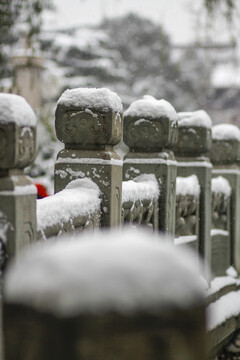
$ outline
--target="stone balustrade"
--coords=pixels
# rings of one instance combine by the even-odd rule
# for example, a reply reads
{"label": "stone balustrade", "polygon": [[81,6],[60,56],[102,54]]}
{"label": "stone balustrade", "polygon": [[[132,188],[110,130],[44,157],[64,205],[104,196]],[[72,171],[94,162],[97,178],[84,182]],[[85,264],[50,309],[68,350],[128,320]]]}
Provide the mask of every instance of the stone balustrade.
{"label": "stone balustrade", "polygon": [[212,149],[210,155],[213,165],[212,176],[215,177],[222,176],[227,179],[231,187],[232,192],[231,193],[230,217],[231,239],[232,244],[231,261],[239,272],[240,270],[240,222],[238,221],[240,209],[240,173],[239,160],[240,138],[240,131],[238,127],[230,124],[220,124],[213,127],[213,138]]}
{"label": "stone balustrade", "polygon": [[[240,180],[239,157],[240,129],[227,125],[219,125],[212,128],[210,119],[204,111],[178,114],[168,102],[147,96],[134,102],[123,115],[121,100],[116,94],[106,89],[73,89],[65,92],[58,101],[56,112],[56,131],[58,139],[64,144],[64,149],[59,152],[55,165],[55,195],[37,201],[37,218],[36,214],[36,190],[29,178],[24,175],[24,168],[33,162],[36,154],[36,123],[35,116],[28,104],[20,96],[0,94],[0,241],[1,267],[4,268],[7,259],[18,255],[23,247],[35,241],[71,232],[79,232],[86,228],[94,228],[105,227],[116,228],[122,225],[144,225],[154,230],[157,236],[159,231],[169,234],[176,245],[187,245],[197,250],[204,257],[214,276],[225,278],[225,286],[215,286],[210,275],[205,274],[210,290],[207,300],[210,306],[232,290],[237,291],[240,287],[237,280],[226,279],[226,270],[233,266],[240,272],[240,224],[238,220],[240,212]],[[224,323],[215,324],[211,333],[212,341],[211,356],[214,357],[229,336],[229,332],[224,330]],[[122,161],[113,147],[123,139],[129,150]],[[15,304],[7,309],[17,315],[19,305]],[[231,331],[235,331],[238,326],[235,321]]]}
{"label": "stone balustrade", "polygon": [[200,188],[198,180],[196,175],[192,175],[188,177],[177,177],[176,186],[176,216],[175,239],[175,245],[187,245],[192,247],[199,252],[199,205]]}
{"label": "stone balustrade", "polygon": [[207,154],[211,147],[212,138],[211,137],[211,120],[205,112],[200,110],[195,112],[184,112],[178,114],[179,135],[176,147],[176,158],[178,162],[177,169],[177,175],[181,177],[191,176],[193,173],[197,176],[200,186],[200,208],[199,212],[200,216],[199,227],[199,248],[200,252],[204,257],[208,265],[211,267],[211,243],[210,239],[211,221],[211,175],[212,165],[207,155]]}

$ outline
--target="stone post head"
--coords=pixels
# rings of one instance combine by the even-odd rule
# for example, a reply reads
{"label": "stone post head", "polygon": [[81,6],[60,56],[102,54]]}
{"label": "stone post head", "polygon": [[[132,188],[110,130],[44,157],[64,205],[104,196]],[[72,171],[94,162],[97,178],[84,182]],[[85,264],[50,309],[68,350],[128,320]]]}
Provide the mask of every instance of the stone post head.
{"label": "stone post head", "polygon": [[122,132],[122,105],[121,100],[117,94],[105,88],[97,89],[79,88],[65,91],[58,101],[56,112],[56,133],[59,140],[65,144],[66,148],[77,149],[93,149],[107,145],[115,145],[121,140]]}
{"label": "stone post head", "polygon": [[36,118],[32,109],[23,97],[17,95],[1,93],[0,96],[0,170],[19,168],[20,169],[25,167],[32,163],[36,154]]}
{"label": "stone post head", "polygon": [[210,118],[206,112],[202,110],[191,112],[182,112],[178,113],[178,122],[179,132],[178,141],[176,147],[176,152],[181,155],[186,156],[200,155],[208,152],[211,148],[211,129],[212,123]]}
{"label": "stone post head", "polygon": [[239,162],[240,158],[240,130],[237,126],[230,124],[218,124],[212,128],[212,149],[210,154],[213,164],[233,164]]}
{"label": "stone post head", "polygon": [[143,99],[133,102],[124,114],[124,142],[130,147],[132,151],[138,151],[151,152],[160,151],[165,148],[172,148],[177,140],[177,115],[175,110],[171,104],[164,100],[157,100],[151,96],[144,96]]}

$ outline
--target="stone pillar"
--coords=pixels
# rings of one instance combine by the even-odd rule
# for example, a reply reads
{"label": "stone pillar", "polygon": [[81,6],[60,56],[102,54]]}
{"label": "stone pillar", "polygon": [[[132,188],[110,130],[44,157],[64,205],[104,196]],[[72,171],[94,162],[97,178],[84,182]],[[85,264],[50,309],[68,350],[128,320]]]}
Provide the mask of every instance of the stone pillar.
{"label": "stone pillar", "polygon": [[30,105],[31,105],[35,112],[39,111],[41,103],[41,91],[40,74],[43,64],[43,59],[39,57],[29,56],[16,56],[11,58],[15,71],[14,82],[14,87],[17,93],[25,98]]}
{"label": "stone pillar", "polygon": [[[5,283],[5,319],[4,323],[5,337],[6,360],[80,360],[116,359],[121,360],[206,360],[205,302],[200,290],[198,270],[192,266],[186,253],[164,241],[164,236],[158,236],[159,241],[153,241],[153,235],[148,232],[135,230],[122,233],[113,237],[111,232],[101,232],[89,240],[89,234],[79,236],[73,241],[48,243],[23,256],[6,274]],[[48,277],[47,281],[42,281],[40,287],[36,279]]]}
{"label": "stone pillar", "polygon": [[230,205],[230,228],[232,253],[231,258],[231,262],[236,268],[239,273],[240,271],[240,220],[239,222],[240,214],[240,168],[239,164],[240,156],[240,131],[237,126],[228,124],[220,124],[213,127],[213,141],[211,154],[211,160],[214,166],[213,171],[213,177],[222,176],[228,180],[232,189]]}
{"label": "stone pillar", "polygon": [[211,226],[211,218],[212,214],[211,201],[212,196],[211,191],[211,175],[212,165],[206,153],[211,149],[211,121],[207,114],[203,111],[197,111],[192,113],[179,113],[179,119],[178,123],[179,129],[179,133],[178,142],[176,148],[176,157],[178,162],[177,175],[183,177],[190,176],[193,174],[197,175],[200,186],[200,200],[199,241],[200,253],[203,255],[209,266],[211,266],[211,240],[210,236]]}
{"label": "stone pillar", "polygon": [[65,92],[58,102],[56,113],[56,133],[59,140],[65,144],[65,149],[60,151],[57,157],[55,168],[55,192],[61,191],[71,181],[79,178],[88,177],[94,181],[100,189],[102,196],[101,211],[102,209],[101,222],[101,226],[117,226],[121,224],[122,180],[122,162],[120,158],[113,148],[121,139],[122,133],[122,106],[120,98],[114,93],[107,89],[73,89]]}
{"label": "stone pillar", "polygon": [[173,107],[167,102],[163,100],[156,100],[150,97],[144,97],[144,100],[139,100],[133,103],[126,112],[124,116],[124,135],[123,133],[124,142],[130,147],[130,151],[125,155],[123,174],[124,180],[129,180],[141,174],[154,174],[157,179],[160,191],[159,202],[159,230],[173,234],[175,233],[175,218],[176,196],[176,186],[177,164],[172,149],[177,139],[177,130],[176,113]]}
{"label": "stone pillar", "polygon": [[28,177],[24,175],[24,168],[32,163],[36,154],[36,118],[31,108],[25,100],[21,96],[6,94],[0,94],[0,233],[1,245],[9,258],[16,255],[24,245],[28,244],[36,239],[36,188]]}

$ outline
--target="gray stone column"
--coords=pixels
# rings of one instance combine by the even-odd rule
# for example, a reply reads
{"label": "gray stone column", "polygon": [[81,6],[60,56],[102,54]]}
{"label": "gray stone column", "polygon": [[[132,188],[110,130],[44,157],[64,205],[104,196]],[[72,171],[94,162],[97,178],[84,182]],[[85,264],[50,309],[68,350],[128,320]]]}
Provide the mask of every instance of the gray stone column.
{"label": "gray stone column", "polygon": [[25,100],[21,96],[6,94],[0,94],[0,231],[1,249],[9,257],[16,256],[22,247],[30,243],[36,239],[36,188],[28,177],[24,175],[24,168],[32,163],[36,154],[36,118],[31,108]]}
{"label": "gray stone column", "polygon": [[[240,156],[240,131],[237,126],[226,124],[220,124],[213,127],[213,141],[211,154],[211,160],[214,166],[213,169],[213,177],[222,176],[228,180],[232,190],[230,206],[230,223],[231,245],[232,249],[231,254],[231,262],[236,268],[239,273],[240,271],[240,196],[240,168],[239,164]],[[230,126],[230,131],[226,132],[226,131]]]}
{"label": "gray stone column", "polygon": [[212,165],[207,155],[207,154],[211,147],[211,120],[205,112],[199,111],[200,112],[186,113],[179,113],[179,133],[178,142],[176,148],[176,157],[178,162],[177,175],[184,177],[194,174],[197,176],[200,186],[200,209],[199,213],[200,217],[199,222],[199,241],[200,253],[203,255],[209,266],[211,266],[211,240],[210,236],[212,211],[211,204],[211,179]]}
{"label": "gray stone column", "polygon": [[[120,98],[109,90],[105,89],[74,89],[65,92],[58,102],[56,113],[56,133],[59,140],[65,144],[65,149],[59,152],[55,166],[55,192],[61,191],[71,181],[79,178],[88,177],[94,181],[100,188],[102,195],[101,211],[102,209],[101,222],[101,226],[117,226],[121,224],[122,180],[122,162],[120,158],[113,148],[121,139],[122,133],[122,107]],[[89,98],[84,102],[86,90],[91,92],[92,96],[97,98],[95,103]],[[106,102],[101,96],[108,95],[110,99],[106,106]],[[72,101],[72,94],[76,95],[76,100]],[[115,100],[118,106],[113,105]],[[113,99],[112,105],[111,98]]]}
{"label": "gray stone column", "polygon": [[15,70],[14,77],[15,84],[14,82],[15,91],[19,94],[24,97],[36,112],[38,112],[40,108],[41,102],[41,81],[40,76],[43,65],[43,59],[39,57],[29,56],[14,56],[11,60]]}
{"label": "gray stone column", "polygon": [[[174,109],[170,104],[163,100],[158,101],[152,98],[152,100],[145,96],[144,99],[134,102],[126,112],[124,118],[124,131],[123,138],[125,143],[130,147],[130,151],[125,155],[123,173],[124,180],[129,180],[141,174],[154,174],[158,182],[160,190],[159,203],[159,230],[173,234],[175,233],[175,218],[176,196],[176,186],[177,164],[172,149],[177,139],[177,130],[176,113]],[[134,108],[140,108],[135,112]]]}

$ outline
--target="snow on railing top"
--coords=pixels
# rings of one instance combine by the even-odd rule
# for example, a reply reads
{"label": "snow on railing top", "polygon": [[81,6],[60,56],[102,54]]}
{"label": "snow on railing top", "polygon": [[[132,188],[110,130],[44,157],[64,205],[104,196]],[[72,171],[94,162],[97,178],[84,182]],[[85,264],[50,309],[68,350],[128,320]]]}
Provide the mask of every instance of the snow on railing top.
{"label": "snow on railing top", "polygon": [[86,178],[75,180],[69,183],[64,190],[52,196],[37,200],[37,230],[42,231],[48,227],[69,222],[73,218],[95,213],[95,212],[99,211],[100,201],[100,191],[97,185],[90,179]]}
{"label": "snow on railing top", "polygon": [[219,124],[212,127],[212,138],[215,140],[236,140],[240,141],[240,129],[236,126],[232,124]]}
{"label": "snow on railing top", "polygon": [[203,291],[200,283],[198,261],[187,253],[178,249],[168,242],[161,241],[161,237],[156,241],[152,232],[131,230],[120,232],[104,232],[94,233],[89,240],[89,233],[81,237],[81,241],[76,237],[67,237],[63,241],[43,243],[18,257],[6,275],[5,288],[5,294],[7,302],[19,303],[65,316],[87,313],[96,313],[108,311],[132,312],[137,310],[152,311],[165,307],[179,306],[183,309],[203,301]]}
{"label": "snow on railing top", "polygon": [[20,126],[31,126],[36,127],[36,117],[31,107],[23,97],[17,95],[1,93],[0,96],[0,122],[14,122]]}
{"label": "snow on railing top", "polygon": [[124,181],[122,185],[122,200],[123,204],[124,202],[133,201],[131,202],[146,200],[157,200],[159,196],[159,189],[157,181],[154,174],[143,174],[136,177],[132,180]]}
{"label": "snow on railing top", "polygon": [[212,184],[212,192],[217,193],[223,193],[226,197],[230,197],[231,193],[231,187],[227,179],[221,176],[217,176],[219,177],[214,178],[211,180]]}
{"label": "snow on railing top", "polygon": [[188,177],[177,177],[176,180],[176,195],[184,195],[182,196],[188,195],[186,194],[192,195],[195,197],[199,197],[200,191],[200,187],[197,176],[196,175],[192,175]]}
{"label": "snow on railing top", "polygon": [[93,109],[99,110],[108,109],[121,113],[123,109],[121,100],[119,96],[115,93],[106,88],[75,88],[77,89],[66,90],[59,99],[57,103],[59,105],[63,105],[68,107],[72,106],[77,107]]}
{"label": "snow on railing top", "polygon": [[199,111],[189,112],[179,112],[178,115],[178,126],[181,127],[193,127],[191,126],[198,127],[202,127],[206,128],[211,129],[212,125],[212,122],[208,114],[203,110],[197,110]]}
{"label": "snow on railing top", "polygon": [[151,96],[147,95],[146,95],[141,99],[136,101],[131,104],[124,114],[126,116],[136,117],[157,118],[165,116],[169,118],[174,121],[177,119],[177,114],[175,110],[172,105],[168,102],[162,99],[158,100]]}

